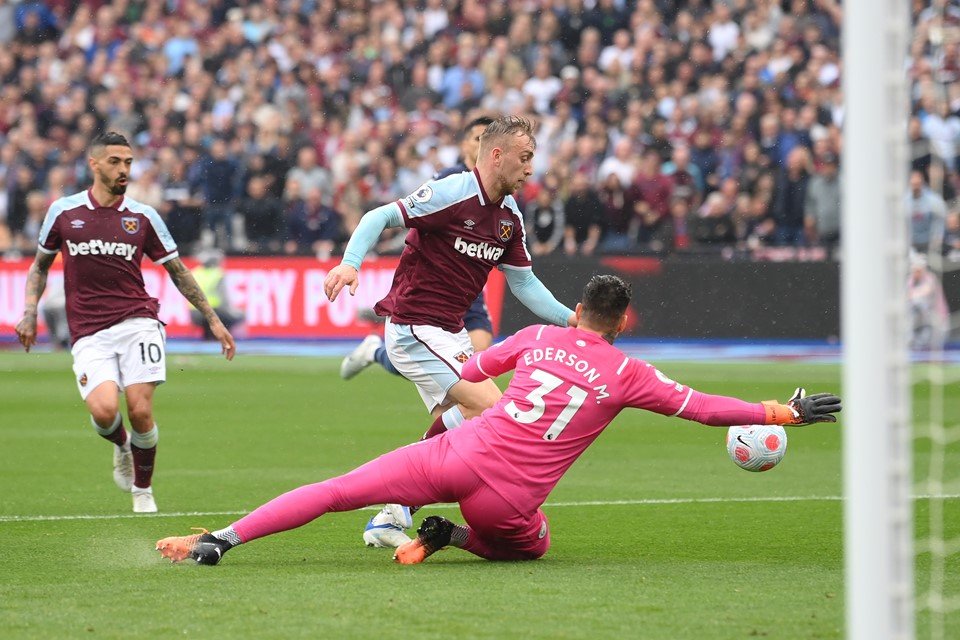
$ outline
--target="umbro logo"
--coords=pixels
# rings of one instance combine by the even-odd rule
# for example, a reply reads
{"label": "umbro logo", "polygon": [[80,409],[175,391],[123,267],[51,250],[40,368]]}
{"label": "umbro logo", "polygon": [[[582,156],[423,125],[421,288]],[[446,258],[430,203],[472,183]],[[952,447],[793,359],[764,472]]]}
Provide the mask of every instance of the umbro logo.
{"label": "umbro logo", "polygon": [[86,221],[78,219],[76,219],[71,221],[71,227],[75,229],[79,229],[83,227]]}
{"label": "umbro logo", "polygon": [[464,221],[464,225],[467,229],[471,229],[475,226],[476,222],[471,219]]}

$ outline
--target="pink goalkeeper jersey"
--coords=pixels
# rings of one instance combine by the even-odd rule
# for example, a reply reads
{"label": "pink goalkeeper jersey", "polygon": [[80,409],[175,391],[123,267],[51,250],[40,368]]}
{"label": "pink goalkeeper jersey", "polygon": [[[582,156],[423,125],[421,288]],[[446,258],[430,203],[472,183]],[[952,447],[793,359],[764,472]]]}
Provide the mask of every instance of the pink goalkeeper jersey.
{"label": "pink goalkeeper jersey", "polygon": [[677,416],[714,425],[764,423],[765,412],[761,403],[748,403],[732,398],[702,394],[671,380],[645,361],[629,357],[596,334],[574,328],[537,325],[526,328],[496,346],[475,355],[463,366],[463,379],[475,382],[515,369],[515,375],[500,401],[477,418],[444,435],[458,455],[485,481],[522,513],[540,506],[565,472],[624,407],[640,408],[664,415]]}
{"label": "pink goalkeeper jersey", "polygon": [[67,318],[72,342],[130,318],[142,317],[158,319],[159,302],[146,292],[140,265],[144,255],[160,265],[178,256],[177,246],[159,215],[152,207],[124,197],[113,208],[96,203],[89,190],[56,200],[50,207],[42,225],[39,237],[39,251],[50,254],[62,251]]}

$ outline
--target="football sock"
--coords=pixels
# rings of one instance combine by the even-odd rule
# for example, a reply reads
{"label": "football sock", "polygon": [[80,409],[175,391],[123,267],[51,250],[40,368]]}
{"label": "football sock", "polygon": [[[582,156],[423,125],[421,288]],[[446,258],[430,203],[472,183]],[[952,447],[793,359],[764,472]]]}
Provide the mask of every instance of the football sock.
{"label": "football sock", "polygon": [[153,428],[145,433],[132,432],[130,438],[134,464],[134,488],[146,488],[151,486],[158,439],[158,427],[154,424]]}
{"label": "football sock", "polygon": [[459,408],[459,405],[455,405],[436,418],[429,428],[420,439],[423,440],[429,439],[446,431],[457,427],[463,423],[464,419],[463,415]]}
{"label": "football sock", "polygon": [[426,440],[447,431],[447,427],[443,424],[443,416],[441,415],[436,417],[431,425],[421,438],[421,440]]}
{"label": "football sock", "polygon": [[464,421],[464,417],[458,406],[460,405],[455,405],[443,413],[441,417],[445,426],[448,430],[458,428]]}
{"label": "football sock", "polygon": [[231,547],[239,545],[243,542],[232,526],[227,526],[229,527],[212,532],[211,535],[216,538],[226,543]]}
{"label": "football sock", "polygon": [[91,415],[91,423],[98,434],[102,437],[118,446],[122,446],[128,439],[126,430],[122,425],[122,418],[119,412],[115,416],[113,423],[107,428],[100,427]]}
{"label": "football sock", "polygon": [[401,375],[389,359],[385,348],[381,346],[377,348],[374,354],[374,360],[380,364],[387,372],[396,375]]}
{"label": "football sock", "polygon": [[466,544],[470,530],[466,526],[460,525],[455,525],[452,531],[450,541],[450,546],[458,547],[458,548],[462,547]]}

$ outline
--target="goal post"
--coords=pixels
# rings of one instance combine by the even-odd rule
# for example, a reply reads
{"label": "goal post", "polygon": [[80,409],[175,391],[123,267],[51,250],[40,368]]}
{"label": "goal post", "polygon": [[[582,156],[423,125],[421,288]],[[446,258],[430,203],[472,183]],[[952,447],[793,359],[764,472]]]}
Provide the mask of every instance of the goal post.
{"label": "goal post", "polygon": [[904,204],[908,164],[906,137],[908,93],[904,64],[910,28],[908,0],[844,0],[843,67],[844,119],[841,292],[843,359],[843,460],[846,618],[847,637],[853,640],[911,640],[914,636],[913,573],[913,542],[909,355],[907,348],[908,324],[906,285],[908,220]]}

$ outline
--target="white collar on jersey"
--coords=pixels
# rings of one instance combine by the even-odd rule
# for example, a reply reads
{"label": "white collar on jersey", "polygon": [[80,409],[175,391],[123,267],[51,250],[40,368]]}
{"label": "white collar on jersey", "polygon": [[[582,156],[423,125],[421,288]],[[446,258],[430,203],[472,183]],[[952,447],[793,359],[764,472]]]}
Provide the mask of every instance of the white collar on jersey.
{"label": "white collar on jersey", "polygon": [[[83,192],[84,203],[88,209],[93,210],[97,208],[95,205],[89,189],[88,189]],[[125,211],[127,208],[127,200],[126,196],[123,196],[120,203],[120,206],[115,208],[119,211]]]}

